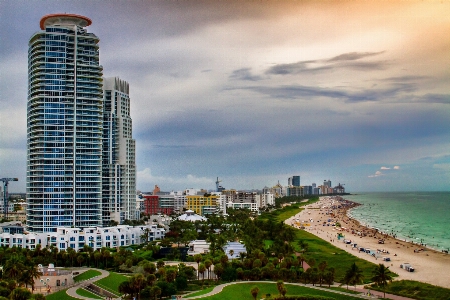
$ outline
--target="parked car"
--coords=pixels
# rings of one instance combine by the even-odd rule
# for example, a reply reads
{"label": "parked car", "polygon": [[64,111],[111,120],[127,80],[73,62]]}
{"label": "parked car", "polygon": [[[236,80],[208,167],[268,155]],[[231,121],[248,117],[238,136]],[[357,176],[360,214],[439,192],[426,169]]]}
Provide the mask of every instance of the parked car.
{"label": "parked car", "polygon": [[390,261],[392,260],[388,257],[384,257],[383,260],[384,261]]}

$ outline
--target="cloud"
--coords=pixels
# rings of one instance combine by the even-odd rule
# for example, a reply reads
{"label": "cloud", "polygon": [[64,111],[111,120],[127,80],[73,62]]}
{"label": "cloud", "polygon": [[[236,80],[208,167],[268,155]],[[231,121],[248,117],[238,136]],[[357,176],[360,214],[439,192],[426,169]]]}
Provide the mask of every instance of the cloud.
{"label": "cloud", "polygon": [[386,174],[384,174],[380,171],[376,171],[374,175],[369,175],[368,177],[370,178],[377,177],[385,175]]}
{"label": "cloud", "polygon": [[145,169],[136,172],[138,180],[138,186],[145,186],[149,190],[153,189],[154,185],[160,186],[165,192],[172,188],[170,187],[183,185],[187,188],[195,188],[209,186],[214,186],[214,180],[211,178],[201,177],[197,177],[191,174],[187,174],[186,176],[177,177],[177,178],[172,177],[156,176],[153,175],[150,168],[143,168]]}
{"label": "cloud", "polygon": [[392,102],[394,97],[401,93],[409,92],[415,89],[415,85],[402,84],[391,87],[382,89],[383,88],[373,89],[362,89],[355,92],[338,88],[327,88],[315,86],[289,85],[284,85],[271,87],[267,86],[256,86],[237,88],[229,88],[232,89],[248,89],[276,98],[295,99],[312,100],[315,98],[322,97],[334,99],[341,99],[347,102],[357,102],[380,101],[388,101]]}
{"label": "cloud", "polygon": [[257,81],[263,79],[259,76],[253,76],[250,71],[250,68],[241,68],[243,69],[234,70],[230,76],[228,77],[232,79],[244,80],[253,81]]}
{"label": "cloud", "polygon": [[327,61],[331,62],[336,61],[346,61],[357,60],[362,58],[374,56],[384,53],[386,51],[382,51],[378,52],[354,52],[346,53],[339,55],[327,60]]}
{"label": "cloud", "polygon": [[346,68],[358,70],[384,70],[390,63],[386,61],[355,61],[363,58],[378,55],[384,53],[384,51],[379,52],[368,52],[362,53],[354,52],[342,54],[329,59],[300,61],[295,63],[284,64],[280,64],[273,66],[266,70],[265,74],[284,75],[316,72],[328,70]]}

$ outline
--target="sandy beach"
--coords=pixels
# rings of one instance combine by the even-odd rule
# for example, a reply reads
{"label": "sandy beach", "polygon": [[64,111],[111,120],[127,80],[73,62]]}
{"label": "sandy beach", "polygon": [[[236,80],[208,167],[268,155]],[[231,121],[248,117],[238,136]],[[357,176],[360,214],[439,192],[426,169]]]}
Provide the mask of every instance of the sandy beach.
{"label": "sandy beach", "polygon": [[[448,269],[450,268],[450,255],[427,248],[407,241],[403,241],[379,232],[375,229],[365,227],[347,215],[347,211],[358,204],[338,197],[321,197],[318,202],[305,206],[301,212],[285,221],[289,225],[296,227],[302,227],[309,232],[358,257],[377,264],[382,263],[399,275],[395,280],[405,279],[419,281],[448,288],[450,288],[450,277]],[[414,268],[414,272],[409,272],[399,266],[407,262]],[[370,255],[359,248],[370,249]],[[340,222],[341,228],[332,225]],[[383,261],[386,256],[391,261]],[[339,240],[338,235],[342,236]]]}

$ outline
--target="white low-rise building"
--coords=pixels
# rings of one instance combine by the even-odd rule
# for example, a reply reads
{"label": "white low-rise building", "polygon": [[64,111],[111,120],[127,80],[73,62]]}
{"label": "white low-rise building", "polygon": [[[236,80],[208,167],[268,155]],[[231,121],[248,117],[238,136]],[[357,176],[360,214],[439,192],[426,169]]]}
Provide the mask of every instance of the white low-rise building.
{"label": "white low-rise building", "polygon": [[205,240],[193,240],[195,241],[191,241],[188,245],[189,248],[187,252],[188,255],[204,254],[209,253],[209,251],[210,243]]}
{"label": "white low-rise building", "polygon": [[44,233],[32,233],[34,232],[12,234],[4,232],[0,234],[0,246],[13,247],[18,247],[30,249],[34,249],[40,244],[42,248],[53,246],[60,250],[65,250],[70,247],[76,251],[81,250],[86,244],[96,250],[103,247],[114,248],[121,246],[127,246],[140,244],[146,241],[150,241],[163,239],[165,235],[165,228],[160,228],[156,225],[141,225],[137,226],[121,225],[112,227],[91,227],[82,229],[78,228],[58,227],[56,232]]}

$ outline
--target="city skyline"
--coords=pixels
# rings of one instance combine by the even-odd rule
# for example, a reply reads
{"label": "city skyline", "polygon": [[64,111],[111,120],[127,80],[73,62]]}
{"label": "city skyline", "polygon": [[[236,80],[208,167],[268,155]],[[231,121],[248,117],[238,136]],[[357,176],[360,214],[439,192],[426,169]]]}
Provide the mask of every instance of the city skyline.
{"label": "city skyline", "polygon": [[449,60],[450,2],[430,1],[316,2],[296,1],[278,2],[231,1],[223,2],[193,1],[164,2],[120,1],[101,3],[87,1],[67,2],[56,1],[28,2],[1,1],[0,6],[0,92],[2,105],[0,109],[0,177],[19,177],[19,181],[9,185],[9,192],[24,192],[26,168],[27,41],[36,31],[42,16],[62,12],[83,15],[94,21],[88,30],[100,38],[100,63],[105,77],[118,76],[130,84],[131,112],[136,150],[137,189],[147,191],[157,184],[164,190],[181,190],[187,188],[213,188],[218,175],[226,188],[259,189],[279,183],[285,185],[289,176],[299,175],[303,184],[320,183],[325,179],[345,183],[348,191],[383,191],[450,190],[450,95],[447,88],[450,81]]}

